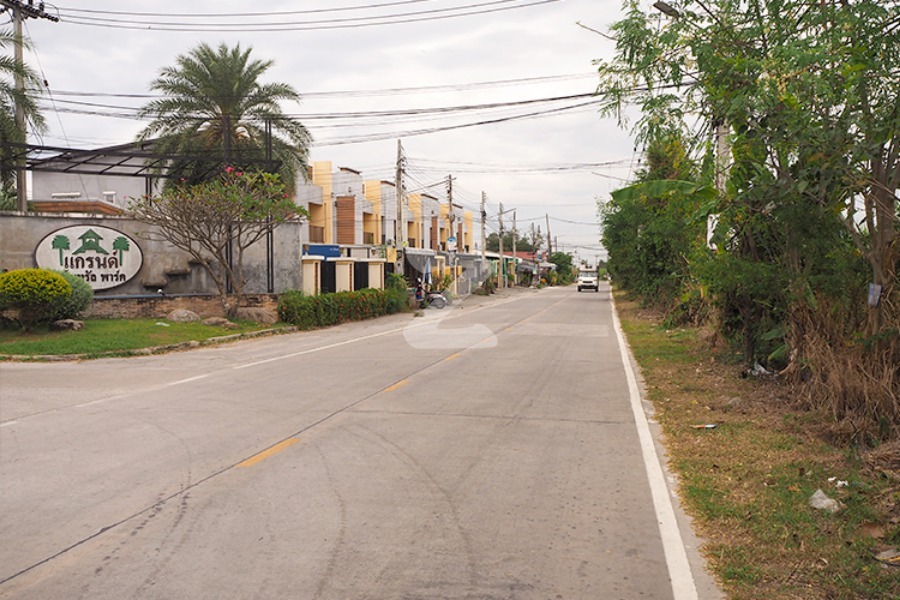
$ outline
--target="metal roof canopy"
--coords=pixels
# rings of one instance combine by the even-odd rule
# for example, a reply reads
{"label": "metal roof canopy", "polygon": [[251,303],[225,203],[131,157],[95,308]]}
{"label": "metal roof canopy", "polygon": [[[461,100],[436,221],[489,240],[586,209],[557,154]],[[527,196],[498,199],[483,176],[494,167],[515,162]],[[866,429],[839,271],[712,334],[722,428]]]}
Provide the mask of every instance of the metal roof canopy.
{"label": "metal roof canopy", "polygon": [[[173,177],[167,171],[169,166],[176,162],[189,161],[209,165],[210,172],[227,163],[223,160],[211,158],[209,154],[161,154],[153,151],[155,140],[142,141],[90,150],[30,144],[23,144],[6,141],[0,142],[0,147],[13,150],[11,158],[15,159],[23,156],[27,159],[25,169],[35,172],[50,172],[75,174],[151,178],[166,178]],[[255,159],[248,162],[264,166],[267,171],[275,171],[280,165],[280,161]],[[240,161],[240,152],[237,152],[236,160]]]}

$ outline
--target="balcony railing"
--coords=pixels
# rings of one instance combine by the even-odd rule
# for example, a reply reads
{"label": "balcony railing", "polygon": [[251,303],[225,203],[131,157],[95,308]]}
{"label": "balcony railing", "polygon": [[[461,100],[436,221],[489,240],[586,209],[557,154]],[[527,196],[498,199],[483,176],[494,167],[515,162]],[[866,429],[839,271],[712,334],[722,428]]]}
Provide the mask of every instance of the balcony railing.
{"label": "balcony railing", "polygon": [[310,225],[309,228],[310,243],[324,243],[325,241],[324,235],[325,229],[324,227],[314,226]]}
{"label": "balcony railing", "polygon": [[367,232],[363,232],[363,243],[366,245],[374,245],[375,243],[375,237],[374,233]]}

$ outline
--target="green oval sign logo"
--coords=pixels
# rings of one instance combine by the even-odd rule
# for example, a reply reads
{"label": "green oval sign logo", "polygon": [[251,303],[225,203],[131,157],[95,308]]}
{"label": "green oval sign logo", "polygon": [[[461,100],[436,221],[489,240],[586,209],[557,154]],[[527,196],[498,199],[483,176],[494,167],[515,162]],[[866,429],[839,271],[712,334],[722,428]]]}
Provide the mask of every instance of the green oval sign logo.
{"label": "green oval sign logo", "polygon": [[35,250],[35,259],[38,266],[42,268],[67,271],[82,278],[95,290],[104,290],[124,284],[135,276],[141,268],[143,260],[141,249],[134,240],[122,232],[105,227],[92,225],[88,226],[71,226],[56,231],[43,238]]}

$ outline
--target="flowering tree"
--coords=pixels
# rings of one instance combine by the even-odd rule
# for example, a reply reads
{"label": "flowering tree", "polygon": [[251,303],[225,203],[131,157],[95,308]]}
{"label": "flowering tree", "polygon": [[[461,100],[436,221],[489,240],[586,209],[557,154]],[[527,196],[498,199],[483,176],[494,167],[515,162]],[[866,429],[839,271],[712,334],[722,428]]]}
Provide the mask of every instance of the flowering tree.
{"label": "flowering tree", "polygon": [[[246,281],[243,266],[244,251],[284,222],[307,215],[306,210],[293,202],[278,174],[260,172],[244,172],[227,166],[221,176],[209,181],[192,185],[182,183],[169,187],[157,196],[147,196],[133,200],[130,207],[135,219],[156,226],[165,240],[188,253],[198,262],[214,281],[227,312],[232,315],[240,304]],[[229,296],[229,282],[234,297]]]}

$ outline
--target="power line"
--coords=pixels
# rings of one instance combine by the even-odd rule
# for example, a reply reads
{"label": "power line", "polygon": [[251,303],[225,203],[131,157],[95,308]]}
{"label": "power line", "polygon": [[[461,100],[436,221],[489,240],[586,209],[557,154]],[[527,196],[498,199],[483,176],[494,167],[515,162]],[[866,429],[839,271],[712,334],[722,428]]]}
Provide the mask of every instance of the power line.
{"label": "power line", "polygon": [[551,215],[550,219],[552,220],[569,224],[581,225],[590,226],[600,226],[600,222],[582,222],[569,220],[553,217]]}
{"label": "power line", "polygon": [[[627,158],[613,161],[585,163],[520,164],[497,164],[466,161],[441,161],[425,159],[416,159],[426,165],[422,167],[431,172],[442,172],[451,170],[457,173],[482,174],[535,174],[550,173],[562,171],[580,171],[606,167],[616,167],[627,166],[631,159]],[[429,166],[428,163],[436,163],[435,166]]]}
{"label": "power line", "polygon": [[267,16],[337,12],[370,9],[435,1],[433,0],[398,0],[398,1],[343,7],[286,11],[275,11],[232,13],[161,13],[101,10],[65,7],[57,7],[61,12],[120,15],[130,16],[171,17],[204,18],[238,17]]}
{"label": "power line", "polygon": [[[246,23],[246,17],[251,16],[283,16],[289,14],[309,14],[323,12],[334,12],[327,9],[309,11],[261,13],[250,13],[223,16],[234,16],[242,18],[239,23],[208,23],[209,20],[223,18],[222,15],[211,14],[207,15],[197,14],[191,17],[183,15],[171,15],[158,13],[146,15],[157,18],[169,18],[169,20],[159,21],[82,16],[77,18],[102,23],[116,23],[135,24],[151,26],[156,25],[168,26],[177,25],[186,25],[185,22],[173,21],[170,17],[192,18],[200,19],[204,22],[190,24],[205,30],[215,27],[239,28],[248,26],[257,27],[266,27],[300,25],[314,25],[375,20],[379,20],[422,15],[446,13],[494,5],[500,5],[523,1],[521,0],[488,0],[458,7],[449,7],[419,11],[401,12],[385,15],[371,15],[359,17],[334,18],[330,19],[287,22],[280,20],[276,22]],[[65,15],[65,10],[59,13]]]}
{"label": "power line", "polygon": [[546,110],[499,118],[482,120],[468,123],[406,131],[399,133],[395,132],[372,134],[341,139],[319,140],[316,146],[333,146],[383,140],[398,137],[411,137],[452,130],[500,123],[518,120],[525,120],[557,115],[563,112],[593,106],[594,101],[565,107]]}
{"label": "power line", "polygon": [[[106,28],[129,30],[142,30],[176,32],[223,32],[227,33],[250,32],[280,32],[345,29],[389,25],[416,23],[479,15],[533,7],[558,2],[562,0],[538,0],[514,6],[502,6],[482,9],[464,10],[481,6],[503,3],[516,0],[497,0],[493,2],[488,2],[449,9],[441,9],[407,14],[427,16],[403,18],[396,18],[406,13],[375,17],[369,17],[370,21],[366,21],[361,18],[347,19],[335,19],[328,21],[315,21],[253,25],[244,23],[226,24],[173,24],[132,21],[110,22],[116,20],[84,17],[66,18],[65,22],[72,24]],[[433,14],[447,10],[461,11],[454,14]],[[375,23],[370,19],[380,19]]]}
{"label": "power line", "polygon": [[[376,141],[401,137],[411,137],[452,130],[500,123],[518,120],[526,120],[557,115],[564,112],[592,107],[595,102],[592,101],[569,106],[491,119],[486,119],[466,123],[396,132],[388,132],[364,134],[342,138],[335,138],[317,141],[316,146],[328,146],[343,145]],[[95,116],[100,116],[132,120],[136,119],[134,113],[117,113],[61,108],[57,108],[58,112]]]}
{"label": "power line", "polygon": [[[595,93],[583,93],[571,95],[511,101],[441,107],[388,110],[348,112],[342,113],[337,112],[323,113],[283,113],[280,118],[293,118],[311,120],[331,120],[360,118],[446,114],[457,112],[464,112],[556,102],[594,97]],[[82,106],[139,112],[142,108],[136,107],[70,100],[57,100],[61,103]],[[202,118],[209,115],[188,115],[187,118]]]}
{"label": "power line", "polygon": [[[592,78],[596,78],[596,73],[586,73],[584,74],[567,74],[466,83],[379,89],[316,91],[310,91],[300,94],[304,99],[337,97],[344,98],[351,96],[366,96],[407,95],[421,93],[468,91],[481,88],[500,87],[515,85],[525,85],[543,82]],[[62,90],[54,90],[55,95],[60,96],[125,98],[148,99],[166,97],[162,94],[141,94],[106,92]]]}

